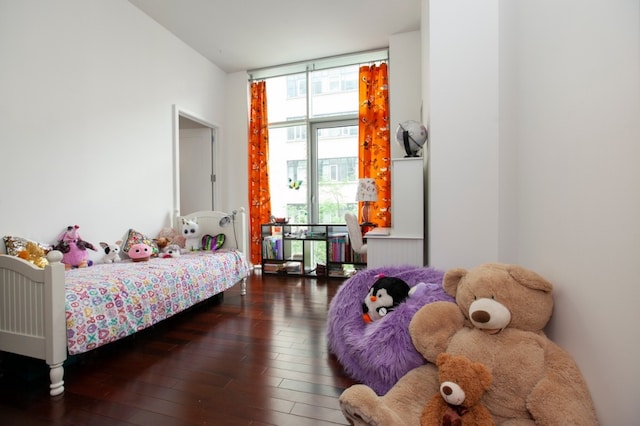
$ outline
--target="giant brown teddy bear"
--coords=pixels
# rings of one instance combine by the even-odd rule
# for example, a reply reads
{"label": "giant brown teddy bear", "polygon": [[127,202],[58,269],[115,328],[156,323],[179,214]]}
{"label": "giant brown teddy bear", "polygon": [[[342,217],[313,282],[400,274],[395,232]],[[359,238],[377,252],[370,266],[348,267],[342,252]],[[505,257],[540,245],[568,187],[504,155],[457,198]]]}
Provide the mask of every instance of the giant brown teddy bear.
{"label": "giant brown teddy bear", "polygon": [[413,369],[400,379],[386,395],[378,396],[367,386],[359,384],[346,389],[340,397],[341,409],[351,424],[358,425],[397,426],[404,425],[419,425],[421,412],[430,397],[438,391],[438,374],[434,364],[440,352],[466,356],[473,361],[486,365],[493,373],[493,383],[481,401],[489,410],[498,425],[597,425],[597,420],[590,395],[585,382],[571,355],[547,338],[543,330],[551,316],[553,308],[552,285],[537,273],[516,265],[492,263],[481,265],[470,270],[452,269],[445,274],[443,284],[445,291],[456,298],[456,303],[437,302],[424,306],[413,317],[409,329],[414,345],[429,363]]}

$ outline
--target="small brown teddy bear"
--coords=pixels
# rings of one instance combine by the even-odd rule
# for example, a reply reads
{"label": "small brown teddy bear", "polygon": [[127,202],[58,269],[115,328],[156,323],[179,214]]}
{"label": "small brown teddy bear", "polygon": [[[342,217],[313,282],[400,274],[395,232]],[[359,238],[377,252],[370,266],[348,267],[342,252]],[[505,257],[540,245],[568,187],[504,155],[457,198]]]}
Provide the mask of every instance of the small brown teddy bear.
{"label": "small brown teddy bear", "polygon": [[485,365],[471,361],[465,356],[458,356],[442,353],[437,356],[438,376],[440,383],[440,392],[435,394],[429,401],[425,407],[421,417],[421,426],[439,426],[444,425],[459,426],[483,426],[496,425],[487,408],[479,400],[489,388],[493,379],[491,372]]}
{"label": "small brown teddy bear", "polygon": [[154,241],[158,246],[160,252],[169,245],[173,244],[177,244],[184,249],[186,240],[182,234],[170,227],[164,227],[160,232],[157,237]]}
{"label": "small brown teddy bear", "polygon": [[157,245],[160,252],[162,252],[165,248],[171,244],[171,240],[169,238],[165,237],[154,238],[153,240]]}
{"label": "small brown teddy bear", "polygon": [[30,241],[25,244],[25,249],[18,253],[18,257],[19,257],[39,267],[39,268],[43,268],[49,264],[49,263],[46,257],[46,252],[39,246],[35,243]]}

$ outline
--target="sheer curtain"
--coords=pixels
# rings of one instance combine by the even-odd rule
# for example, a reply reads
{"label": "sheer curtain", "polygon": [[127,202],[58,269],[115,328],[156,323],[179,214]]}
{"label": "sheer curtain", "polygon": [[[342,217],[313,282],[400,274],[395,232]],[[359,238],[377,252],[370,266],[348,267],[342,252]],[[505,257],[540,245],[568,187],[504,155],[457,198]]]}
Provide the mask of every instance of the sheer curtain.
{"label": "sheer curtain", "polygon": [[250,259],[253,264],[261,264],[261,224],[269,222],[271,214],[271,200],[270,196],[268,164],[269,142],[266,85],[265,81],[251,82],[250,89],[250,111],[248,140],[249,144],[248,154],[249,168],[249,193],[250,245]]}
{"label": "sheer curtain", "polygon": [[391,150],[390,145],[388,87],[388,68],[385,62],[378,65],[361,66],[359,70],[359,150],[358,154],[359,170],[359,178],[374,178],[378,192],[378,201],[373,202],[369,220],[381,227],[389,227],[391,223],[389,210],[390,204],[390,162]]}

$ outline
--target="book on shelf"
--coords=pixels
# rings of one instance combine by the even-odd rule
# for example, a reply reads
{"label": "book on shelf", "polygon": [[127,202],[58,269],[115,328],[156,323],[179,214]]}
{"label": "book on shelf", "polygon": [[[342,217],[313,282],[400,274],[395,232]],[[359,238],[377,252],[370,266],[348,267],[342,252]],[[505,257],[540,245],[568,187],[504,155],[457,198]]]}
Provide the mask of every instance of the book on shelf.
{"label": "book on shelf", "polygon": [[329,266],[328,271],[328,276],[333,277],[349,277],[353,275],[358,269],[352,264],[341,264],[339,265],[333,265]]}
{"label": "book on shelf", "polygon": [[268,273],[284,273],[299,274],[303,274],[303,266],[301,262],[289,261],[290,262],[278,263],[264,263],[263,272]]}
{"label": "book on shelf", "polygon": [[367,263],[366,254],[360,254],[353,251],[348,235],[349,234],[332,234],[327,241],[329,245],[329,262],[354,263]]}
{"label": "book on shelf", "polygon": [[283,257],[282,238],[271,236],[264,238],[262,243],[263,245],[263,254],[264,258],[269,259],[278,259],[282,261]]}
{"label": "book on shelf", "polygon": [[271,273],[284,272],[286,271],[284,264],[280,263],[265,263],[263,266],[263,272],[267,273]]}
{"label": "book on shelf", "polygon": [[329,260],[332,262],[345,262],[349,256],[350,246],[347,234],[337,233],[330,235],[327,240],[327,244],[329,245]]}
{"label": "book on shelf", "polygon": [[291,262],[285,262],[284,265],[285,271],[288,273],[302,274],[303,272],[303,266],[301,262],[293,261],[289,261]]}

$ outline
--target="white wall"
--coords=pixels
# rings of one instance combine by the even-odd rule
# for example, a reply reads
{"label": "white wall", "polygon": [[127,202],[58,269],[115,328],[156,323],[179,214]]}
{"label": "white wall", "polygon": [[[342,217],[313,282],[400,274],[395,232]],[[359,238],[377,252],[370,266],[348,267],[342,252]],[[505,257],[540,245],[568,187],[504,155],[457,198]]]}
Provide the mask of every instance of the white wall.
{"label": "white wall", "polygon": [[0,157],[2,165],[2,184],[0,188],[0,233],[18,235],[51,243],[64,227],[71,224],[80,224],[81,235],[90,242],[115,241],[131,226],[154,237],[162,227],[168,225],[173,206],[172,149],[172,105],[177,104],[210,122],[223,123],[225,107],[225,74],[125,0],[90,2],[82,0],[65,0],[53,2],[21,2],[0,0],[0,51],[2,55],[0,70]]}
{"label": "white wall", "polygon": [[430,43],[429,71],[431,76],[429,105],[430,138],[429,215],[429,264],[445,268],[494,261],[498,258],[499,239],[498,226],[499,180],[498,95],[498,0],[479,1],[431,1],[428,24]]}
{"label": "white wall", "polygon": [[554,283],[555,309],[547,334],[572,354],[586,378],[602,425],[636,424],[640,411],[637,401],[640,391],[640,341],[636,328],[640,320],[640,311],[635,304],[640,298],[640,187],[640,38],[640,3],[634,0],[592,1],[575,0],[526,2],[500,1],[477,1],[424,0],[430,16],[431,118],[430,243],[431,265],[444,268],[457,266],[470,267],[488,260],[518,263],[537,271]]}
{"label": "white wall", "polygon": [[228,124],[225,130],[225,138],[226,142],[221,157],[226,159],[221,169],[222,173],[231,184],[230,190],[223,192],[222,210],[231,210],[243,207],[248,210],[249,203],[248,186],[248,124],[249,120],[248,101],[248,74],[243,71],[227,75],[225,84],[228,92],[226,103],[226,120]]}
{"label": "white wall", "polygon": [[420,30],[390,36],[389,41],[389,97],[391,158],[401,158],[405,156],[405,150],[396,142],[396,133],[399,123],[409,120],[422,121],[421,58],[421,45]]}

